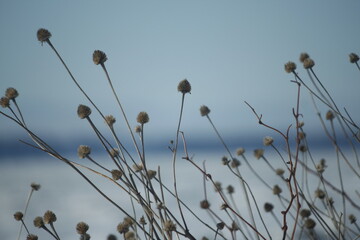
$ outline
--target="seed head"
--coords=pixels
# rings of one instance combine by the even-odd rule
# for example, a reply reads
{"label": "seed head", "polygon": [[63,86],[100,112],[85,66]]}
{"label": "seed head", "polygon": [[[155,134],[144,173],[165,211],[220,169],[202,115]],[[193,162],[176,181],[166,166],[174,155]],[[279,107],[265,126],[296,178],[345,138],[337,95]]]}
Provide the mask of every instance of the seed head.
{"label": "seed head", "polygon": [[86,158],[89,154],[90,156],[91,150],[92,149],[88,146],[84,145],[80,145],[78,148],[78,157],[81,159],[83,159]]}
{"label": "seed head", "polygon": [[310,58],[306,58],[308,59],[305,59],[303,63],[303,67],[306,69],[311,69],[315,64],[315,62]]}
{"label": "seed head", "polygon": [[116,119],[111,115],[107,115],[109,116],[105,116],[105,123],[111,127],[113,126],[113,125],[116,121]]}
{"label": "seed head", "polygon": [[19,95],[17,90],[15,88],[9,87],[11,88],[7,88],[5,94],[6,97],[11,100],[12,99],[14,99]]}
{"label": "seed head", "polygon": [[311,215],[311,211],[308,209],[302,209],[300,212],[300,216],[303,218],[307,218]]}
{"label": "seed head", "polygon": [[132,226],[134,223],[134,221],[129,217],[125,217],[123,221],[123,223],[127,224],[128,226]]}
{"label": "seed head", "polygon": [[254,151],[254,155],[256,159],[260,159],[262,156],[263,158],[264,150],[262,149],[255,149]]}
{"label": "seed head", "polygon": [[187,79],[183,79],[185,80],[180,81],[177,88],[179,92],[182,92],[183,94],[190,93],[191,89],[191,86]]}
{"label": "seed head", "polygon": [[207,106],[203,105],[200,107],[200,112],[201,116],[207,116],[210,112],[210,110]]}
{"label": "seed head", "polygon": [[147,223],[143,215],[141,218],[140,216],[139,223],[142,225],[146,225]]}
{"label": "seed head", "polygon": [[157,172],[154,170],[148,170],[147,173],[150,179],[152,179],[156,176]]}
{"label": "seed head", "polygon": [[226,156],[223,156],[221,160],[222,164],[224,165],[228,165],[230,161]]}
{"label": "seed head", "polygon": [[313,229],[316,225],[316,223],[313,219],[309,218],[305,220],[304,225],[307,229]]}
{"label": "seed head", "polygon": [[298,128],[302,128],[304,126],[304,122],[303,121],[298,123]]}
{"label": "seed head", "polygon": [[87,232],[89,228],[88,224],[87,224],[84,222],[79,222],[76,227],[76,230],[78,234],[83,235],[87,233],[85,232]]}
{"label": "seed head", "polygon": [[41,185],[40,184],[32,183],[31,182],[31,186],[30,184],[31,187],[34,191],[38,191],[40,189]]}
{"label": "seed head", "polygon": [[357,218],[352,214],[351,213],[348,217],[350,221],[351,224],[354,224],[357,220]]}
{"label": "seed head", "polygon": [[87,106],[81,104],[78,106],[77,113],[79,117],[79,118],[83,119],[88,117],[88,115],[89,117],[91,113],[91,109]]}
{"label": "seed head", "polygon": [[203,209],[208,209],[210,207],[210,203],[206,200],[202,200],[200,203],[200,207]]}
{"label": "seed head", "polygon": [[117,240],[117,237],[115,235],[111,234],[109,236],[108,234],[107,240]]}
{"label": "seed head", "polygon": [[34,226],[40,228],[44,226],[44,222],[42,217],[39,216],[37,217],[33,220]]}
{"label": "seed head", "polygon": [[136,238],[135,237],[135,233],[131,231],[130,231],[126,233],[124,237],[125,240],[135,240]]}
{"label": "seed head", "polygon": [[236,231],[240,230],[240,229],[236,222],[234,221],[233,220],[231,227],[230,231],[231,230],[232,231]]}
{"label": "seed head", "polygon": [[100,64],[104,64],[106,62],[107,58],[106,54],[103,52],[99,50],[95,50],[93,53],[93,60],[94,64],[98,65]]}
{"label": "seed head", "polygon": [[142,125],[148,122],[149,122],[149,117],[147,113],[145,112],[140,112],[137,117],[137,122],[141,124]]}
{"label": "seed head", "polygon": [[266,202],[264,205],[265,212],[271,212],[272,211],[274,207],[273,204]]}
{"label": "seed head", "polygon": [[55,214],[51,211],[49,210],[45,212],[43,219],[45,224],[48,224],[56,222],[57,219]]}
{"label": "seed head", "polygon": [[282,176],[283,175],[285,171],[283,169],[279,168],[277,169],[276,170],[276,174],[280,176]]}
{"label": "seed head", "polygon": [[217,229],[221,230],[225,227],[225,223],[224,222],[220,222],[216,224],[217,228]]}
{"label": "seed head", "polygon": [[234,158],[233,158],[231,162],[231,167],[234,168],[235,168],[241,165],[241,163],[238,159]]}
{"label": "seed head", "polygon": [[282,191],[282,189],[277,185],[275,185],[272,190],[274,195],[279,195]]}
{"label": "seed head", "polygon": [[37,31],[37,36],[38,40],[42,43],[49,40],[52,35],[51,34],[47,29],[41,28]]}
{"label": "seed head", "polygon": [[309,58],[309,55],[306,53],[301,53],[299,58],[300,62],[304,63],[305,60]]}
{"label": "seed head", "polygon": [[82,234],[80,237],[80,240],[90,240],[91,236],[89,234],[85,233],[86,234]]}
{"label": "seed head", "polygon": [[115,170],[111,170],[111,172],[113,180],[117,181],[118,180],[122,177],[123,174],[122,173],[120,170],[114,169]]}
{"label": "seed head", "polygon": [[359,56],[357,54],[353,53],[352,53],[348,55],[350,56],[349,57],[350,63],[357,63],[359,60]]}
{"label": "seed head", "polygon": [[307,149],[306,145],[300,145],[299,150],[302,152],[306,152],[307,150]]}
{"label": "seed head", "polygon": [[230,194],[234,193],[234,187],[232,185],[228,185],[227,188],[227,192]]}
{"label": "seed head", "polygon": [[134,129],[136,133],[141,133],[142,128],[141,125],[137,125],[137,127],[136,125]]}
{"label": "seed head", "polygon": [[215,192],[221,192],[222,190],[222,186],[221,182],[215,182],[215,184],[214,188]]}
{"label": "seed head", "polygon": [[15,220],[17,221],[21,221],[23,218],[23,213],[21,212],[16,212],[14,215]]}
{"label": "seed head", "polygon": [[239,156],[243,155],[245,153],[245,149],[243,148],[239,148],[236,150],[236,154]]}
{"label": "seed head", "polygon": [[133,164],[133,168],[135,172],[139,172],[143,170],[144,168],[142,163],[138,163],[140,164]]}
{"label": "seed head", "polygon": [[326,113],[326,120],[333,120],[335,116],[334,117],[334,113],[330,110]]}
{"label": "seed head", "polygon": [[0,105],[4,108],[6,108],[10,106],[10,99],[6,97],[2,97],[0,100]]}
{"label": "seed head", "polygon": [[33,234],[29,234],[29,236],[28,234],[26,240],[38,240],[38,236]]}
{"label": "seed head", "polygon": [[170,220],[166,220],[164,224],[164,231],[168,232],[175,231],[176,229],[176,224],[175,224]]}
{"label": "seed head", "polygon": [[301,140],[305,138],[306,136],[307,135],[303,132],[299,132],[299,139]]}
{"label": "seed head", "polygon": [[320,199],[324,199],[326,194],[325,193],[323,190],[319,189],[318,188],[315,192],[315,197],[319,198]]}
{"label": "seed head", "polygon": [[284,65],[285,70],[287,73],[291,73],[295,71],[296,69],[296,64],[293,62],[290,61]]}
{"label": "seed head", "polygon": [[129,231],[129,225],[127,223],[121,222],[123,223],[119,223],[117,227],[117,231],[121,234],[125,233]]}
{"label": "seed head", "polygon": [[119,155],[119,150],[116,148],[114,148],[110,150],[110,155],[114,158],[118,157]]}
{"label": "seed head", "polygon": [[268,136],[267,136],[263,139],[263,143],[265,146],[269,146],[272,145],[273,141],[274,141],[272,137]]}

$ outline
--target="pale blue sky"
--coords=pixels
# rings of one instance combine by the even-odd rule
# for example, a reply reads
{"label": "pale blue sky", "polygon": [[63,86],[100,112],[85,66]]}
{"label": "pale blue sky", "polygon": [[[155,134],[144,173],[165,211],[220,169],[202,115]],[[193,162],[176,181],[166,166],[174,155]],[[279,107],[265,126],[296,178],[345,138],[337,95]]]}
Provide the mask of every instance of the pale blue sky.
{"label": "pale blue sky", "polygon": [[[117,89],[132,126],[136,125],[135,119],[138,112],[147,111],[150,116],[150,123],[146,126],[148,139],[164,136],[167,140],[175,134],[181,95],[176,89],[179,81],[186,78],[192,83],[192,94],[187,96],[182,129],[191,137],[214,136],[206,119],[201,118],[198,109],[204,103],[212,110],[211,116],[221,132],[226,136],[246,136],[253,132],[263,136],[272,134],[258,125],[256,119],[243,101],[251,103],[269,124],[284,130],[293,121],[291,109],[295,105],[296,88],[290,81],[293,77],[283,71],[283,64],[290,60],[298,62],[299,75],[309,81],[298,60],[300,52],[308,52],[316,63],[315,70],[341,107],[347,107],[356,122],[360,117],[357,105],[359,101],[360,73],[347,59],[350,52],[360,53],[359,13],[360,1],[197,1],[191,0],[179,1],[38,1],[2,0],[0,4],[0,27],[2,34],[0,40],[0,89],[4,92],[7,87],[15,87],[20,93],[18,100],[30,128],[42,135],[66,140],[75,129],[81,135],[90,134],[87,125],[76,116],[77,104],[89,104],[77,89],[49,46],[40,44],[36,38],[36,31],[40,28],[47,28],[53,35],[51,41],[63,57],[79,82],[104,112],[117,117],[119,125],[123,124],[101,68],[92,63],[92,52],[98,48],[109,56],[106,65]],[[314,112],[308,93],[304,91],[302,97],[302,111],[307,128],[313,130],[319,128]],[[10,134],[19,135],[19,128],[1,116],[0,121],[0,140],[4,141]],[[94,119],[102,126],[102,121],[94,114]],[[322,108],[323,114],[328,108]]]}

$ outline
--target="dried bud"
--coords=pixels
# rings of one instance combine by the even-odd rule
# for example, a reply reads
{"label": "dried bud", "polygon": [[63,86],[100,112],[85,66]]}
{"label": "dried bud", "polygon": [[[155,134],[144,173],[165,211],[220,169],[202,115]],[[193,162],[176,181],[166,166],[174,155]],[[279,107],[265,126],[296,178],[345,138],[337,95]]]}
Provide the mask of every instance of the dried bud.
{"label": "dried bud", "polygon": [[221,192],[222,190],[222,186],[221,182],[215,182],[215,184],[214,188],[215,192]]}
{"label": "dried bud", "polygon": [[230,161],[226,156],[223,156],[221,160],[222,164],[224,165],[228,165]]}
{"label": "dried bud", "polygon": [[302,209],[300,212],[300,216],[303,218],[307,218],[311,215],[311,211],[308,209]]}
{"label": "dried bud", "polygon": [[283,175],[285,171],[283,169],[279,168],[277,169],[276,170],[276,175],[282,176]]}
{"label": "dried bud", "polygon": [[295,71],[296,69],[296,64],[294,62],[288,61],[290,62],[286,63],[284,67],[286,72],[289,73],[291,73]]}
{"label": "dried bud", "polygon": [[12,100],[10,99],[14,99],[19,95],[16,89],[14,88],[10,88],[12,87],[8,88],[7,89],[5,93],[5,95],[8,99]]}
{"label": "dried bud", "polygon": [[299,58],[300,62],[304,63],[305,60],[309,58],[309,55],[306,53],[301,53]]}
{"label": "dried bud", "polygon": [[116,169],[112,170],[111,171],[112,179],[116,181],[120,179],[122,176],[123,175],[121,171]]}
{"label": "dried bud", "polygon": [[245,153],[245,149],[243,148],[239,148],[236,150],[236,154],[239,156],[243,155]]}
{"label": "dried bud", "polygon": [[279,195],[282,191],[282,189],[277,185],[275,185],[272,190],[274,195]]}
{"label": "dried bud", "polygon": [[210,203],[206,200],[202,200],[200,203],[200,207],[203,209],[208,209],[210,207]]}
{"label": "dried bud", "polygon": [[352,53],[350,54],[349,55],[349,59],[351,63],[357,63],[359,60],[359,56],[357,54],[353,53]]}
{"label": "dried bud", "polygon": [[230,194],[234,193],[234,187],[232,185],[228,185],[227,188],[227,192]]}
{"label": "dried bud", "polygon": [[224,210],[228,208],[229,208],[228,204],[224,203],[222,205],[221,203],[220,210]]}
{"label": "dried bud", "polygon": [[139,125],[137,125],[134,129],[136,133],[141,133],[142,127]]}
{"label": "dried bud", "polygon": [[320,199],[324,199],[326,194],[325,193],[323,190],[319,189],[318,188],[315,192],[315,197],[319,198]]}
{"label": "dried bud", "polygon": [[107,238],[107,240],[117,240],[117,237],[115,235],[111,234],[109,234]]}
{"label": "dried bud", "polygon": [[40,184],[32,183],[30,184],[32,185],[30,185],[32,189],[32,190],[37,191],[40,189],[41,185]]}
{"label": "dried bud", "polygon": [[116,119],[111,115],[107,115],[109,116],[105,116],[105,123],[111,127],[113,126],[113,125],[116,121]]}
{"label": "dried bud", "polygon": [[272,137],[268,136],[267,136],[263,139],[263,143],[265,146],[269,146],[272,145],[273,141],[274,141]]}
{"label": "dried bud", "polygon": [[137,117],[137,122],[141,124],[142,125],[148,122],[149,122],[149,117],[147,113],[145,112],[140,112]]}
{"label": "dried bud", "polygon": [[210,110],[207,106],[203,105],[200,107],[200,112],[201,116],[207,116],[210,112]]}
{"label": "dried bud", "polygon": [[301,145],[300,144],[299,149],[301,152],[306,152],[307,151],[307,147],[305,145]]}
{"label": "dried bud", "polygon": [[51,211],[50,212],[49,210],[45,212],[43,219],[45,224],[50,224],[56,222],[57,219],[55,214]]}
{"label": "dried bud", "polygon": [[164,224],[164,231],[168,232],[175,231],[176,229],[176,224],[175,224],[170,220],[166,220]]}
{"label": "dried bud", "polygon": [[255,149],[254,151],[254,155],[256,159],[259,159],[263,157],[264,151],[263,149]]}
{"label": "dried bud", "polygon": [[310,58],[306,58],[308,59],[305,59],[303,63],[303,67],[306,69],[310,69],[315,65],[314,61]]}
{"label": "dried bud", "polygon": [[78,157],[81,159],[83,159],[87,157],[91,152],[91,148],[88,146],[84,145],[80,145],[78,148]]}
{"label": "dried bud", "polygon": [[217,229],[221,230],[225,227],[225,223],[224,222],[220,222],[216,224],[217,228]]}
{"label": "dried bud", "polygon": [[187,79],[183,79],[185,80],[180,81],[178,85],[178,88],[177,88],[179,92],[182,92],[183,94],[190,93],[191,90],[191,86]]}
{"label": "dried bud", "polygon": [[303,121],[298,123],[298,128],[302,128],[304,126],[304,122]]}
{"label": "dried bud", "polygon": [[91,236],[89,234],[85,233],[86,234],[82,234],[80,237],[80,240],[90,240]]}
{"label": "dried bud", "polygon": [[10,106],[10,99],[6,97],[2,97],[0,100],[0,106],[3,106],[1,107],[6,108]]}
{"label": "dried bud", "polygon": [[240,229],[236,222],[234,221],[233,220],[231,227],[231,231],[236,231],[240,230]]}
{"label": "dried bud", "polygon": [[265,212],[271,212],[272,211],[274,207],[273,204],[266,202],[264,205]]}
{"label": "dried bud", "polygon": [[41,28],[37,31],[37,36],[38,40],[42,43],[49,40],[51,36],[51,34],[47,29]]}
{"label": "dried bud", "polygon": [[123,234],[129,231],[129,225],[127,223],[121,222],[123,223],[118,224],[117,229],[117,231],[121,234]]}
{"label": "dried bud", "polygon": [[106,62],[107,58],[106,54],[103,52],[99,50],[95,50],[93,53],[93,60],[94,64],[98,65],[100,64],[104,64]]}
{"label": "dried bud", "polygon": [[136,238],[135,237],[135,233],[131,231],[130,231],[126,233],[125,234],[124,239],[127,240],[135,240]]}
{"label": "dried bud", "polygon": [[326,120],[333,120],[335,116],[334,117],[334,113],[330,110],[326,113]]}
{"label": "dried bud", "polygon": [[138,163],[140,164],[133,164],[133,168],[135,172],[139,172],[143,170],[144,168],[142,163]]}
{"label": "dried bud", "polygon": [[357,218],[352,214],[351,213],[348,217],[350,221],[351,224],[354,224],[357,220]]}
{"label": "dried bud", "polygon": [[89,117],[91,113],[91,109],[87,106],[79,104],[81,105],[78,106],[77,113],[79,117],[79,118],[83,119],[88,117],[88,115]]}
{"label": "dried bud", "polygon": [[142,225],[146,225],[147,223],[144,217],[145,216],[142,216],[139,221],[140,224]]}
{"label": "dried bud", "polygon": [[110,150],[110,153],[111,157],[115,158],[119,156],[119,150],[116,148],[114,148]]}
{"label": "dried bud", "polygon": [[305,138],[306,136],[307,135],[303,132],[299,132],[299,137],[298,135],[299,139],[300,140],[301,140]]}
{"label": "dried bud", "polygon": [[21,221],[23,218],[23,213],[21,212],[16,212],[14,215],[15,220],[17,221]]}
{"label": "dried bud", "polygon": [[154,170],[148,170],[147,173],[149,177],[149,179],[153,179],[156,175],[158,173]]}
{"label": "dried bud", "polygon": [[33,234],[29,234],[29,236],[28,234],[26,240],[38,240],[38,236]]}
{"label": "dried bud", "polygon": [[304,225],[307,229],[313,229],[315,227],[316,223],[313,219],[309,218],[305,220]]}
{"label": "dried bud", "polygon": [[87,224],[84,222],[79,222],[76,227],[76,229],[77,233],[83,235],[87,233],[85,232],[87,232],[89,228],[88,224]]}
{"label": "dried bud", "polygon": [[39,216],[37,217],[33,220],[33,222],[34,226],[40,228],[44,226],[43,218]]}
{"label": "dried bud", "polygon": [[240,166],[241,164],[241,163],[238,159],[234,158],[233,158],[231,162],[231,166],[232,168],[236,168]]}

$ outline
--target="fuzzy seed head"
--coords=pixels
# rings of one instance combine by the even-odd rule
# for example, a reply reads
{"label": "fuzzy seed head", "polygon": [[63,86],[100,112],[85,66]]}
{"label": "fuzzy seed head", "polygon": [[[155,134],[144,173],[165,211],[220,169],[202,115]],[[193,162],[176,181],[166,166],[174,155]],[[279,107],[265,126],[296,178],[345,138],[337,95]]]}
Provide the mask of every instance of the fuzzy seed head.
{"label": "fuzzy seed head", "polygon": [[227,189],[228,194],[233,194],[234,192],[234,187],[232,185],[228,185],[226,189]]}
{"label": "fuzzy seed head", "polygon": [[147,173],[149,177],[149,179],[153,179],[156,175],[158,173],[154,170],[148,170]]}
{"label": "fuzzy seed head", "polygon": [[21,221],[23,218],[23,213],[21,212],[16,212],[14,215],[15,220],[17,221]]}
{"label": "fuzzy seed head", "polygon": [[6,108],[8,108],[10,105],[10,99],[6,97],[3,97],[0,99],[0,103],[1,107]]}
{"label": "fuzzy seed head", "polygon": [[316,223],[313,219],[309,218],[305,220],[304,225],[307,229],[313,229],[316,225]]}
{"label": "fuzzy seed head", "polygon": [[33,234],[29,234],[29,236],[28,234],[26,240],[38,240],[38,236]]}
{"label": "fuzzy seed head", "polygon": [[231,229],[229,230],[233,231],[237,231],[240,230],[240,229],[236,222],[234,220],[231,225]]}
{"label": "fuzzy seed head", "polygon": [[139,172],[143,170],[144,168],[142,163],[138,163],[140,164],[133,164],[133,169],[135,172]]}
{"label": "fuzzy seed head", "polygon": [[108,234],[107,240],[117,240],[117,237],[115,235],[111,234],[109,236]]}
{"label": "fuzzy seed head", "polygon": [[84,234],[80,236],[80,240],[90,240],[91,236],[87,233]]}
{"label": "fuzzy seed head", "polygon": [[87,106],[81,104],[78,106],[77,113],[79,117],[79,118],[83,119],[88,117],[88,115],[89,117],[91,113],[91,109]]}
{"label": "fuzzy seed head", "polygon": [[84,222],[79,222],[76,226],[76,230],[78,234],[82,235],[86,233],[87,232],[89,228],[88,224],[87,224]]}
{"label": "fuzzy seed head", "polygon": [[239,148],[236,150],[236,154],[239,156],[243,155],[245,153],[245,149],[243,148]]}
{"label": "fuzzy seed head", "polygon": [[241,164],[241,163],[238,159],[234,158],[233,158],[230,165],[231,165],[232,168],[236,168],[240,166]]}
{"label": "fuzzy seed head", "polygon": [[335,116],[334,115],[333,111],[329,110],[326,114],[326,120],[333,120]]}
{"label": "fuzzy seed head", "polygon": [[119,155],[119,150],[116,148],[114,148],[110,150],[110,155],[114,158],[118,157]]}
{"label": "fuzzy seed head", "polygon": [[274,141],[272,137],[268,136],[267,136],[263,139],[263,143],[265,146],[269,146],[272,145],[273,141]]}
{"label": "fuzzy seed head", "polygon": [[166,220],[164,224],[164,231],[169,232],[175,231],[176,229],[176,224],[175,224],[170,220]]}
{"label": "fuzzy seed head", "polygon": [[350,63],[357,63],[359,60],[359,56],[357,54],[353,53],[352,53],[348,55],[350,56],[349,57]]}
{"label": "fuzzy seed head", "polygon": [[319,198],[320,199],[324,199],[326,195],[324,191],[320,189],[317,189],[315,192],[315,197]]}
{"label": "fuzzy seed head", "polygon": [[94,64],[98,65],[100,64],[104,64],[106,62],[107,58],[106,54],[103,52],[99,50],[95,50],[93,53],[93,60]]}
{"label": "fuzzy seed head", "polygon": [[185,80],[180,81],[177,88],[179,92],[182,92],[183,94],[190,93],[191,89],[191,86],[187,79],[183,79]]}
{"label": "fuzzy seed head", "polygon": [[300,212],[300,216],[303,218],[307,218],[311,215],[311,211],[308,209],[302,209]]}
{"label": "fuzzy seed head", "polygon": [[33,221],[34,226],[40,228],[44,226],[44,222],[42,217],[38,216],[39,217],[36,217]]}
{"label": "fuzzy seed head", "polygon": [[305,59],[303,63],[303,67],[306,69],[311,69],[315,64],[315,62],[310,58],[306,58],[308,59]]}
{"label": "fuzzy seed head", "polygon": [[290,61],[284,65],[285,71],[288,73],[293,73],[296,69],[296,64],[293,62]]}
{"label": "fuzzy seed head", "polygon": [[78,148],[78,152],[77,150],[78,156],[81,160],[82,159],[86,158],[89,154],[90,156],[91,150],[92,149],[88,146],[84,145],[80,145]]}
{"label": "fuzzy seed head", "polygon": [[48,224],[56,222],[57,219],[55,214],[51,211],[49,210],[45,212],[43,219],[45,224]]}
{"label": "fuzzy seed head", "polygon": [[254,155],[256,159],[259,159],[263,157],[264,151],[263,149],[255,149],[254,151]]}
{"label": "fuzzy seed head", "polygon": [[221,182],[215,182],[215,184],[214,188],[215,192],[221,192],[222,190],[222,186]]}
{"label": "fuzzy seed head", "polygon": [[124,239],[127,240],[135,240],[136,238],[135,237],[135,233],[131,231],[130,231],[126,233],[125,234]]}
{"label": "fuzzy seed head", "polygon": [[281,176],[283,175],[285,171],[283,169],[279,168],[277,169],[276,170],[276,175]]}
{"label": "fuzzy seed head", "polygon": [[203,105],[200,107],[200,112],[201,116],[207,116],[210,112],[210,110],[207,106]]}
{"label": "fuzzy seed head", "polygon": [[271,212],[272,211],[274,207],[273,204],[266,202],[264,205],[265,212]]}
{"label": "fuzzy seed head", "polygon": [[143,215],[141,218],[140,216],[139,223],[142,225],[146,225],[147,223]]}
{"label": "fuzzy seed head", "polygon": [[148,122],[149,122],[149,117],[147,113],[145,112],[140,112],[137,117],[137,122],[141,124],[142,125]]}
{"label": "fuzzy seed head", "polygon": [[301,145],[300,144],[299,149],[301,152],[306,152],[307,150],[307,149],[306,145]]}
{"label": "fuzzy seed head", "polygon": [[5,94],[6,97],[11,100],[11,99],[15,99],[19,95],[17,90],[15,88],[9,87],[11,88],[7,88]]}
{"label": "fuzzy seed head", "polygon": [[135,125],[134,131],[139,134],[139,132],[140,134],[142,129],[141,125],[137,125],[136,127]]}
{"label": "fuzzy seed head", "polygon": [[134,222],[130,217],[126,217],[123,219],[123,223],[128,224],[126,225],[131,226],[135,223]]}
{"label": "fuzzy seed head", "polygon": [[308,54],[304,52],[305,53],[301,53],[299,58],[300,62],[304,63],[305,60],[309,58],[309,55]]}
{"label": "fuzzy seed head", "polygon": [[303,140],[306,136],[307,135],[303,132],[299,132],[299,137],[298,135],[299,139],[299,140]]}
{"label": "fuzzy seed head", "polygon": [[352,214],[351,213],[348,217],[351,224],[354,224],[357,220],[357,218]]}
{"label": "fuzzy seed head", "polygon": [[203,209],[208,209],[210,207],[210,203],[206,200],[202,200],[200,203],[200,207]]}
{"label": "fuzzy seed head", "polygon": [[32,185],[30,185],[32,189],[32,190],[37,191],[40,189],[41,185],[40,184],[32,183],[30,184]]}
{"label": "fuzzy seed head", "polygon": [[226,156],[223,156],[221,160],[222,164],[224,165],[228,165],[230,161]]}
{"label": "fuzzy seed head", "polygon": [[116,169],[112,169],[114,170],[111,170],[112,179],[116,181],[120,179],[122,176],[123,175],[121,171]]}
{"label": "fuzzy seed head", "polygon": [[304,126],[304,122],[303,121],[298,123],[298,128],[302,128]]}
{"label": "fuzzy seed head", "polygon": [[129,231],[129,225],[123,222],[121,223],[119,223],[117,227],[117,231],[121,234],[123,234]]}
{"label": "fuzzy seed head", "polygon": [[51,34],[47,29],[41,28],[37,31],[37,36],[38,40],[42,43],[48,40],[49,40],[52,35]]}
{"label": "fuzzy seed head", "polygon": [[274,195],[277,195],[281,194],[282,190],[278,185],[275,185],[272,190]]}
{"label": "fuzzy seed head", "polygon": [[224,222],[220,222],[216,224],[217,228],[217,229],[221,230],[225,227],[225,223]]}
{"label": "fuzzy seed head", "polygon": [[105,123],[111,127],[113,126],[113,125],[116,121],[116,119],[111,115],[107,115],[109,116],[105,116]]}

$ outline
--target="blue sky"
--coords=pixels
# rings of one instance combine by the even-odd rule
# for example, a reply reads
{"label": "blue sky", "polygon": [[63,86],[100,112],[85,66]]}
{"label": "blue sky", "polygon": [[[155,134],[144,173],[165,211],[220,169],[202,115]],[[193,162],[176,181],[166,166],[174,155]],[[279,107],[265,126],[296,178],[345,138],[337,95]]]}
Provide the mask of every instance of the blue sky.
{"label": "blue sky", "polygon": [[[360,54],[359,12],[360,2],[353,1],[189,1],[23,1],[0,1],[0,27],[2,34],[0,41],[0,73],[1,77],[0,88],[4,92],[7,87],[15,87],[20,93],[18,100],[30,128],[46,138],[55,138],[66,141],[75,135],[93,136],[86,123],[77,117],[76,110],[79,104],[90,104],[75,86],[55,55],[47,45],[42,46],[36,39],[36,31],[40,28],[46,28],[53,34],[51,41],[63,57],[79,82],[105,114],[113,114],[118,120],[119,132],[124,131],[123,122],[102,70],[92,62],[92,52],[97,49],[104,51],[108,57],[106,64],[132,126],[136,125],[136,114],[141,111],[148,111],[151,120],[146,127],[147,139],[172,138],[175,134],[181,97],[176,88],[179,81],[187,77],[192,85],[192,93],[185,98],[185,109],[182,128],[189,137],[200,138],[214,135],[206,119],[200,117],[199,107],[204,104],[212,110],[211,117],[224,136],[242,136],[246,138],[255,135],[262,136],[274,134],[258,125],[254,116],[244,102],[248,102],[260,113],[264,114],[264,121],[284,131],[293,121],[291,108],[295,106],[296,88],[290,81],[294,77],[284,72],[283,64],[290,60],[297,62],[299,75],[308,79],[298,60],[300,52],[308,52],[315,61],[315,70],[340,107],[347,107],[354,120],[359,122],[360,114],[358,110],[360,79],[359,71],[348,60],[348,54],[352,52]],[[320,128],[308,94],[304,89],[301,98],[301,109],[307,129],[313,132]],[[0,117],[0,141],[16,141],[25,134],[6,118]],[[104,125],[95,113],[93,118],[100,127]],[[324,106],[322,114],[328,110]]]}

